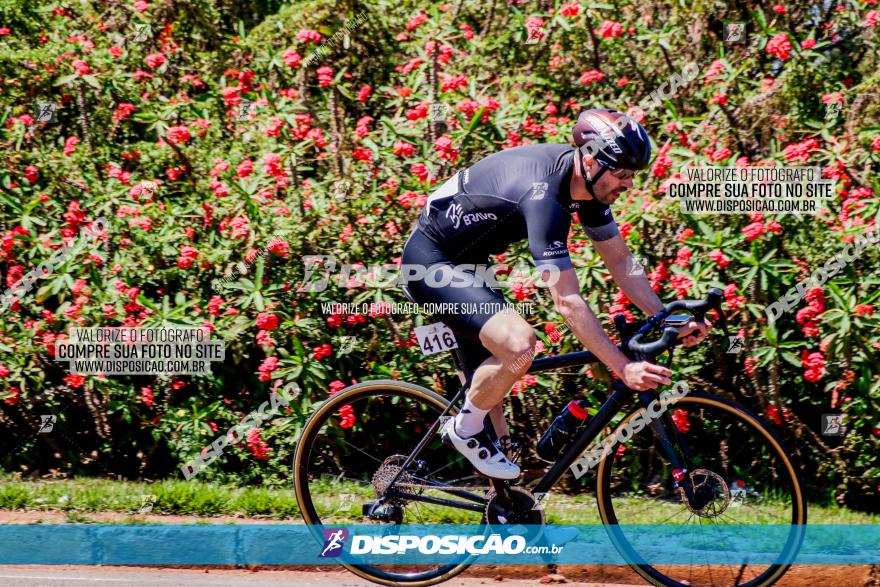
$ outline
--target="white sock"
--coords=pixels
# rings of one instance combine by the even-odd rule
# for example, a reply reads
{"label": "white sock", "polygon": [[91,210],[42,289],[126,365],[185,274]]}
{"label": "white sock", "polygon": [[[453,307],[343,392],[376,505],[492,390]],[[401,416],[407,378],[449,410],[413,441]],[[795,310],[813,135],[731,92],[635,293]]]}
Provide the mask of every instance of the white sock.
{"label": "white sock", "polygon": [[490,410],[486,410],[478,408],[472,403],[469,397],[466,397],[463,409],[455,418],[455,430],[461,437],[466,438],[479,433],[484,430],[484,419]]}

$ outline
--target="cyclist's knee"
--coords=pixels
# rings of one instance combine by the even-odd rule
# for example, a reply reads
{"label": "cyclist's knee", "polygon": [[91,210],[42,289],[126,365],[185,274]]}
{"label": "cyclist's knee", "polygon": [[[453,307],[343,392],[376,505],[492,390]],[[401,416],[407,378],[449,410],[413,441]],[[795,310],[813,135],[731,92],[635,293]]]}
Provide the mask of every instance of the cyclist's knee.
{"label": "cyclist's knee", "polygon": [[531,361],[523,358],[533,354],[537,339],[533,329],[529,327],[524,329],[520,328],[511,330],[508,334],[503,344],[506,356],[502,358],[505,363],[511,363],[515,369],[517,365],[523,365],[527,368]]}

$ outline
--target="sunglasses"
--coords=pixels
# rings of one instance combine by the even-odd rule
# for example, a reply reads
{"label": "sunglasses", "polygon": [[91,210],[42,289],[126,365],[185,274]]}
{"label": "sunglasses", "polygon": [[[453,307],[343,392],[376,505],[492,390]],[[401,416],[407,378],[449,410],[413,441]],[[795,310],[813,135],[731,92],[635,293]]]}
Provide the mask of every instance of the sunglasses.
{"label": "sunglasses", "polygon": [[635,170],[625,169],[620,169],[604,166],[612,176],[622,180],[632,179],[635,174]]}

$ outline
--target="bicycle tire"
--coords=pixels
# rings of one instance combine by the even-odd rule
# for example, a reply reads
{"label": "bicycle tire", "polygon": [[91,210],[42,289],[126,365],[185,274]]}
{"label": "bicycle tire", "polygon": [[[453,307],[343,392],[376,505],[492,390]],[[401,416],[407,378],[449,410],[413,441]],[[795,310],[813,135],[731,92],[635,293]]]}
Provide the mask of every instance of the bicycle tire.
{"label": "bicycle tire", "polygon": [[[691,406],[706,406],[722,410],[746,423],[759,432],[767,441],[788,472],[793,491],[792,500],[792,518],[791,523],[798,535],[794,540],[796,544],[785,549],[799,548],[803,538],[803,528],[807,521],[807,506],[800,477],[791,457],[776,433],[756,415],[747,409],[731,401],[706,393],[692,393],[679,399],[675,405],[675,409]],[[612,502],[611,475],[617,450],[612,450],[608,456],[600,462],[597,473],[597,500],[601,519],[615,547],[622,555],[628,550],[635,552],[629,544],[621,544],[619,533],[608,528],[619,524]],[[659,587],[684,587],[689,584],[676,581],[659,572],[652,565],[629,564],[634,571],[650,583]],[[771,564],[765,572],[746,583],[739,584],[735,587],[768,587],[776,583],[790,568],[791,564]],[[639,412],[638,408],[627,415],[615,430],[615,434]]]}
{"label": "bicycle tire", "polygon": [[[304,520],[313,534],[320,540],[320,529],[323,525],[313,503],[308,483],[309,458],[323,423],[342,406],[350,402],[376,395],[386,395],[381,391],[392,391],[402,396],[407,396],[434,406],[438,411],[438,415],[449,405],[449,401],[433,391],[410,383],[392,380],[377,380],[355,384],[342,390],[324,401],[306,422],[294,456],[294,485],[297,502]],[[356,575],[373,582],[394,587],[423,587],[443,582],[452,578],[461,573],[469,567],[469,563],[450,565],[415,575],[410,578],[401,578],[399,574],[389,573],[372,566],[350,564],[340,562],[341,565]],[[454,408],[448,415],[455,415]]]}

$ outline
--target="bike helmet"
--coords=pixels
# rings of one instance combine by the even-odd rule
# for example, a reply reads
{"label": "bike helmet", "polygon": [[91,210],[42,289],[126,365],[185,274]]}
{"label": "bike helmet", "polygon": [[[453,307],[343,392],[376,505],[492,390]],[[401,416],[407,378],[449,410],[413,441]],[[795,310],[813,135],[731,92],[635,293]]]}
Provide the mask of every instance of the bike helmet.
{"label": "bike helmet", "polygon": [[626,114],[613,110],[597,108],[581,112],[573,128],[573,140],[581,155],[592,155],[600,164],[602,168],[595,178],[588,179],[584,172],[586,185],[590,194],[594,196],[592,187],[609,168],[639,170],[646,168],[650,160],[652,148],[646,130],[637,122]]}

